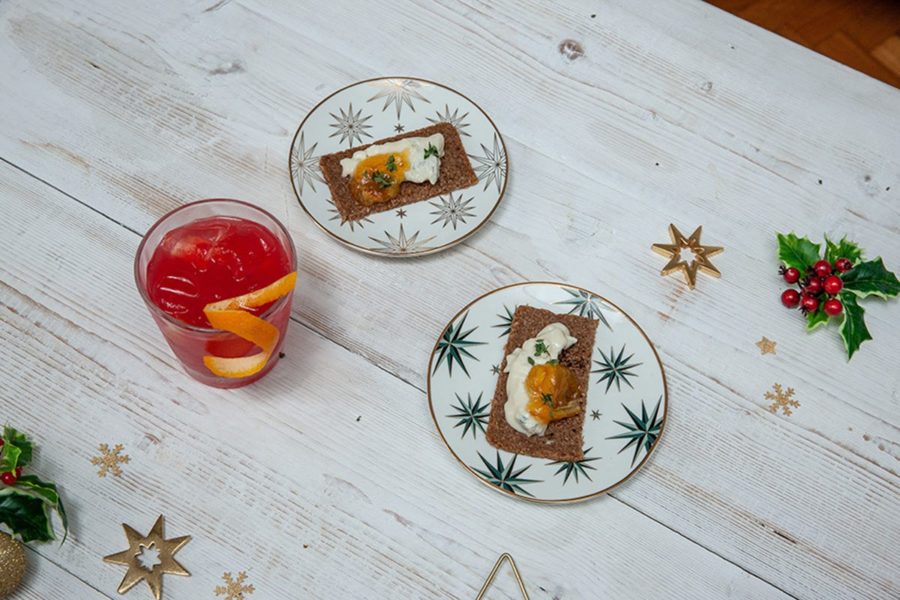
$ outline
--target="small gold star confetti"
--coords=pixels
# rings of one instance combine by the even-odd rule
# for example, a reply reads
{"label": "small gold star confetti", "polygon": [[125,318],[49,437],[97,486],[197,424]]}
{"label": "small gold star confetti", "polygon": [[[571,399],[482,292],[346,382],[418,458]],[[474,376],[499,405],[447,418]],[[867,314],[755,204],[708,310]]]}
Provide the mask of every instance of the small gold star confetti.
{"label": "small gold star confetti", "polygon": [[[120,595],[130,590],[142,580],[146,581],[155,600],[162,600],[162,574],[190,576],[189,572],[175,560],[174,556],[191,538],[186,536],[165,540],[164,535],[164,517],[160,515],[149,533],[145,537],[126,524],[122,524],[129,546],[127,550],[104,557],[104,561],[129,567],[117,590]],[[157,554],[156,562],[150,568],[141,563],[140,557],[145,554],[145,550],[155,550]]]}
{"label": "small gold star confetti", "polygon": [[777,342],[770,340],[764,336],[763,336],[761,340],[756,343],[760,350],[763,355],[770,353],[772,354],[776,354],[775,348]]}
{"label": "small gold star confetti", "polygon": [[791,407],[796,408],[800,406],[799,402],[793,399],[794,389],[790,387],[783,391],[781,384],[775,383],[773,386],[774,393],[771,391],[767,391],[764,396],[768,400],[773,402],[768,408],[769,412],[776,413],[780,408],[785,416],[790,416],[792,413]]}
{"label": "small gold star confetti", "polygon": [[516,565],[511,555],[507,553],[503,553],[496,562],[487,579],[478,594],[475,600],[482,600],[493,582],[501,565],[504,561],[508,561],[521,593],[524,600],[530,600],[525,587],[524,582]]}
{"label": "small gold star confetti", "polygon": [[[671,244],[653,244],[651,248],[656,252],[670,259],[661,271],[661,275],[665,276],[677,271],[681,271],[690,289],[694,289],[696,282],[696,276],[698,269],[713,277],[720,277],[721,274],[708,258],[724,251],[723,247],[700,245],[702,226],[698,226],[694,232],[686,239],[674,224],[669,224],[669,232],[672,242]],[[689,250],[694,255],[689,263],[681,257],[682,250]]]}
{"label": "small gold star confetti", "polygon": [[102,455],[90,458],[91,464],[100,467],[98,471],[98,477],[105,477],[109,471],[116,477],[121,476],[122,472],[119,464],[126,464],[130,462],[130,457],[127,455],[119,455],[124,449],[123,444],[118,444],[110,451],[108,444],[104,443],[99,445],[98,450]]}
{"label": "small gold star confetti", "polygon": [[601,415],[598,410],[594,410],[591,412],[591,416],[593,420],[599,420],[599,419]]}
{"label": "small gold star confetti", "polygon": [[252,594],[255,590],[253,585],[242,585],[247,578],[246,572],[239,572],[236,579],[233,579],[231,573],[225,572],[222,578],[227,586],[217,586],[214,591],[216,596],[225,595],[225,600],[245,600],[244,594]]}

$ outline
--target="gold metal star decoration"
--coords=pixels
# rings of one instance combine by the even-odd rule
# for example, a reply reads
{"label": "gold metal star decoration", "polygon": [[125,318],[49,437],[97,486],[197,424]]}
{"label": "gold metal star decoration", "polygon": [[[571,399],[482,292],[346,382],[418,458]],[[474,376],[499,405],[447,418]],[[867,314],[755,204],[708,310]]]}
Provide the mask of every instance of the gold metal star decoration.
{"label": "gold metal star decoration", "polygon": [[[674,224],[669,224],[669,232],[672,242],[671,244],[652,244],[652,250],[670,259],[661,271],[661,275],[665,276],[677,271],[681,271],[690,289],[695,287],[698,269],[708,275],[715,277],[720,277],[721,273],[709,260],[709,258],[724,251],[723,247],[700,245],[702,226],[698,226],[694,232],[687,238],[676,228]],[[693,255],[692,261],[688,262],[682,258],[682,250],[689,250]]]}
{"label": "gold metal star decoration", "polygon": [[493,582],[498,572],[500,567],[504,561],[508,561],[521,593],[524,600],[530,600],[522,578],[516,565],[511,555],[507,553],[503,553],[496,562],[487,579],[478,594],[475,600],[482,600]]}
{"label": "gold metal star decoration", "polygon": [[776,342],[767,338],[764,335],[761,340],[756,343],[760,350],[763,355],[770,353],[772,354],[776,354],[775,347],[776,349]]}
{"label": "gold metal star decoration", "polygon": [[109,471],[116,477],[121,476],[122,471],[119,465],[129,463],[131,458],[127,455],[119,455],[124,449],[123,444],[116,444],[112,450],[110,450],[108,444],[103,443],[99,445],[98,450],[101,454],[90,459],[91,464],[100,467],[97,474],[101,478],[105,477]]}
{"label": "gold metal star decoration", "polygon": [[[126,524],[122,524],[129,546],[127,550],[104,557],[104,561],[129,567],[117,590],[120,595],[127,592],[142,580],[146,581],[155,600],[161,600],[163,584],[162,578],[163,574],[190,576],[189,572],[174,559],[174,555],[190,540],[191,536],[184,536],[166,540],[164,536],[164,517],[160,515],[150,532],[145,537]],[[157,563],[148,568],[141,563],[140,557],[147,550],[156,550],[158,554]]]}

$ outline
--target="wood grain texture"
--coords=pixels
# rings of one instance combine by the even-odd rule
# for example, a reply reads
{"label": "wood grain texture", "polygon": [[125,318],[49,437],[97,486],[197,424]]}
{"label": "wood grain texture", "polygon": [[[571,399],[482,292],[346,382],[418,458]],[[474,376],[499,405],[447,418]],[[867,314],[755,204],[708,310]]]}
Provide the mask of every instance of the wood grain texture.
{"label": "wood grain texture", "polygon": [[[72,423],[56,418],[45,429],[55,455],[102,441],[140,443],[146,432],[172,445],[160,463],[153,444],[113,500],[84,473],[65,482],[72,493],[107,509],[84,528],[108,547],[120,541],[108,518],[155,517],[134,503],[157,482],[167,483],[160,502],[182,516],[169,527],[208,523],[203,550],[192,554],[207,574],[240,569],[240,545],[226,538],[248,503],[260,513],[241,537],[250,544],[254,572],[281,598],[297,586],[316,597],[336,597],[324,581],[339,573],[345,594],[394,590],[409,597],[472,596],[498,553],[511,550],[537,597],[653,596],[691,572],[689,596],[800,597],[892,597],[898,593],[895,523],[900,522],[900,412],[896,302],[865,305],[874,337],[848,366],[833,331],[806,336],[798,317],[779,308],[773,232],[847,234],[892,266],[900,265],[900,119],[899,92],[700,3],[645,2],[568,5],[408,2],[380,36],[362,36],[372,15],[331,6],[245,2],[172,3],[125,12],[114,2],[80,7],[46,0],[0,3],[0,70],[17,75],[0,83],[0,156],[64,191],[68,198],[17,173],[7,174],[17,227],[4,230],[3,301],[30,315],[3,327],[4,340],[29,352],[9,357],[10,386],[32,401],[13,415],[33,430],[50,405],[97,411]],[[663,445],[638,478],[600,502],[552,511],[511,503],[468,479],[436,439],[422,392],[427,355],[445,322],[463,304],[494,287],[524,279],[562,279],[600,291],[633,315],[658,346],[669,377],[671,408]],[[494,117],[507,142],[512,170],[507,199],[482,232],[451,252],[412,262],[380,261],[345,250],[319,232],[296,205],[286,173],[289,138],[307,110],[326,94],[357,79],[401,72],[439,80],[469,95]],[[140,233],[165,211],[187,200],[216,195],[249,198],[289,221],[300,255],[301,279],[288,356],[312,347],[319,354],[279,368],[260,385],[231,395],[195,386],[181,375],[131,287],[131,252]],[[727,246],[717,261],[723,280],[701,279],[694,293],[657,274],[663,263],[648,247],[665,238],[669,221],[684,229],[703,223],[705,243]],[[53,560],[104,589],[114,589],[117,575],[94,561],[94,543],[80,543]],[[583,556],[563,581],[541,559],[560,530]],[[797,388],[801,406],[790,419],[768,414],[763,394],[776,381]],[[109,324],[88,300],[95,279],[116,303],[116,319]],[[83,424],[96,422],[124,439],[89,439]],[[413,46],[434,49],[398,58],[390,39],[401,37]],[[763,335],[778,340],[778,355],[761,357],[753,343]],[[534,535],[509,532],[517,517],[540,521]],[[570,61],[558,48],[564,38],[578,42],[584,54]],[[324,417],[342,422],[339,435],[325,435],[316,424]],[[202,502],[200,477],[214,481],[215,503]],[[584,537],[583,521],[594,523],[603,543]],[[71,298],[44,282],[63,275]],[[253,446],[233,442],[249,426]],[[193,577],[180,589],[207,593]],[[386,345],[385,332],[394,332],[405,344]],[[414,461],[383,461],[385,455],[413,456]],[[31,389],[52,381],[52,396]],[[283,456],[315,456],[312,465]]]}

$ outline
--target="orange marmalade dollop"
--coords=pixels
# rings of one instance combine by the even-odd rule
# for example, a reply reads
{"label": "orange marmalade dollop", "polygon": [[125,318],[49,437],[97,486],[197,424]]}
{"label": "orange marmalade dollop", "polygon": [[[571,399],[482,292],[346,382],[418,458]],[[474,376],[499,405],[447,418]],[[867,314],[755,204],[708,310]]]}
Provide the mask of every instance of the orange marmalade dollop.
{"label": "orange marmalade dollop", "polygon": [[408,149],[401,152],[374,155],[361,160],[354,170],[349,184],[350,192],[357,201],[367,206],[388,201],[399,194],[400,185],[404,180],[404,175],[409,167]]}
{"label": "orange marmalade dollop", "polygon": [[545,424],[572,416],[578,413],[580,409],[576,401],[580,391],[578,381],[572,371],[557,362],[537,364],[532,367],[527,375],[525,384],[529,395],[527,410],[536,421]]}

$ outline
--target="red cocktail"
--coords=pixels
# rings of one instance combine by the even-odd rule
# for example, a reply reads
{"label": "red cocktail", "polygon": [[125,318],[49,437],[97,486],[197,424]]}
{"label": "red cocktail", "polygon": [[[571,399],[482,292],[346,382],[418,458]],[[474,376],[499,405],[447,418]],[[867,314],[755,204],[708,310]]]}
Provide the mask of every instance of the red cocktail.
{"label": "red cocktail", "polygon": [[[138,288],[167,341],[190,375],[204,383],[218,387],[236,387],[248,384],[264,376],[277,361],[290,315],[293,287],[286,276],[296,271],[296,259],[290,238],[284,227],[268,213],[247,203],[234,200],[205,200],[186,205],[166,215],[148,231],[138,250],[135,265],[135,275]],[[281,292],[264,293],[280,283]],[[214,319],[219,326],[214,328],[209,319]],[[236,368],[226,363],[238,363]]]}

